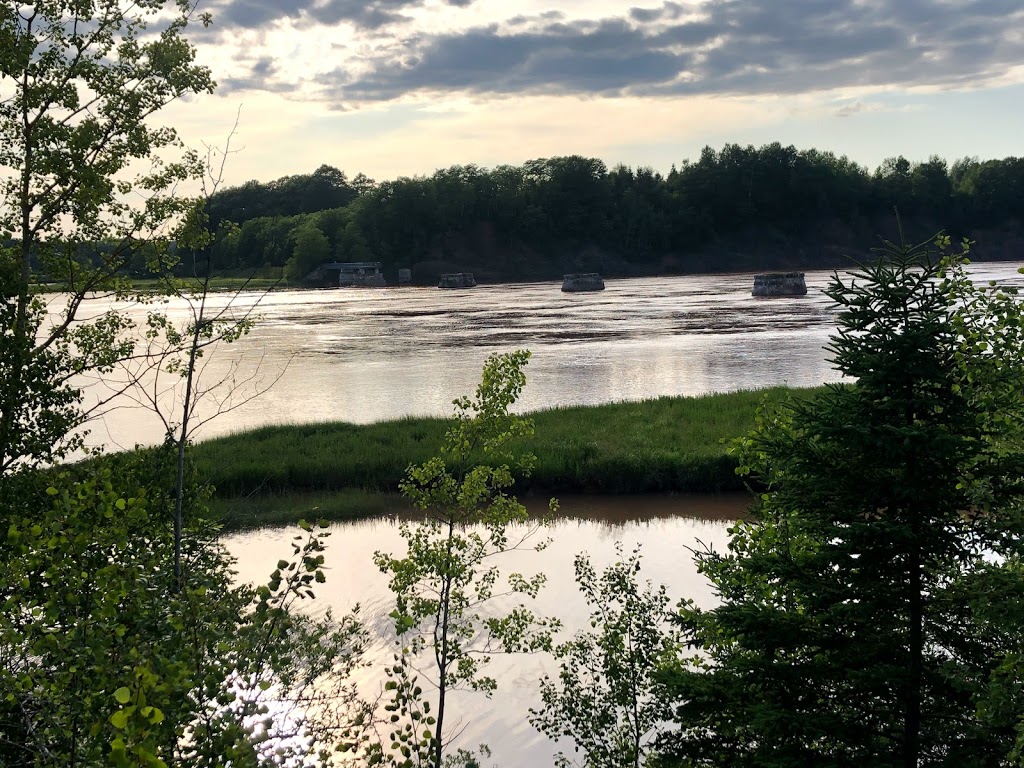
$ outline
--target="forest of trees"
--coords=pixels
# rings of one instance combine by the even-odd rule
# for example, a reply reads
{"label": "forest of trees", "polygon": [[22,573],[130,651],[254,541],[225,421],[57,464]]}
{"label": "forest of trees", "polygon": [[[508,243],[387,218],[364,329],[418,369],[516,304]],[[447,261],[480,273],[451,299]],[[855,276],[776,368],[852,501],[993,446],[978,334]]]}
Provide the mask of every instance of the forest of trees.
{"label": "forest of trees", "polygon": [[975,236],[984,246],[973,254],[977,258],[1012,258],[1018,253],[1024,216],[1024,159],[981,160],[966,157],[951,163],[937,156],[916,164],[901,156],[887,159],[873,172],[843,156],[774,143],[759,147],[726,144],[719,152],[706,146],[696,162],[685,161],[665,176],[649,168],[609,167],[601,160],[579,156],[555,157],[487,169],[475,165],[455,166],[424,176],[377,182],[361,173],[350,179],[345,172],[325,164],[311,173],[223,189],[209,199],[208,211],[213,227],[232,221],[239,227],[214,247],[215,268],[226,271],[262,270],[277,275],[292,260],[288,276],[294,281],[313,262],[302,243],[327,241],[329,258],[344,261],[381,260],[390,281],[399,267],[412,267],[415,282],[432,283],[439,272],[467,268],[486,280],[554,279],[566,271],[594,269],[613,276],[842,265],[846,254],[861,255],[882,235],[895,236],[897,211],[909,238],[925,238],[942,227],[956,239]]}

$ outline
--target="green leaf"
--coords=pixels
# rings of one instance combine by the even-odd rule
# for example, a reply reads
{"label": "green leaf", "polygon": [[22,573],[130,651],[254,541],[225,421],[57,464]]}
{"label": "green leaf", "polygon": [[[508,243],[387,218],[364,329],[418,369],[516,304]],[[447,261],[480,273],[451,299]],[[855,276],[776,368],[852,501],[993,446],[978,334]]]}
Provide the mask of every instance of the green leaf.
{"label": "green leaf", "polygon": [[113,695],[116,701],[121,704],[127,704],[131,697],[131,693],[128,687],[120,687],[114,691]]}

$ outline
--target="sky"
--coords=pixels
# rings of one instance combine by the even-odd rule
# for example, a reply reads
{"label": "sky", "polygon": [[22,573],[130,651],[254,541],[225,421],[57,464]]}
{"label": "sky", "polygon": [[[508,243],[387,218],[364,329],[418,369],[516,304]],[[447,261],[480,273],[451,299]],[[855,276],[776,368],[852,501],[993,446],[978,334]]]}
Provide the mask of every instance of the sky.
{"label": "sky", "polygon": [[704,145],[781,143],[833,151],[873,169],[885,158],[900,154],[920,162],[931,156],[997,158],[1024,155],[1024,0],[679,0],[675,2],[598,0],[201,0],[200,9],[212,13],[213,25],[189,32],[200,62],[210,66],[219,85],[215,93],[177,102],[160,115],[192,146],[223,146],[238,116],[223,180],[227,185],[311,172],[323,163],[380,180],[426,174],[454,164],[517,165],[530,159],[572,154],[600,157],[609,165],[649,166],[663,173],[686,159],[696,159]]}

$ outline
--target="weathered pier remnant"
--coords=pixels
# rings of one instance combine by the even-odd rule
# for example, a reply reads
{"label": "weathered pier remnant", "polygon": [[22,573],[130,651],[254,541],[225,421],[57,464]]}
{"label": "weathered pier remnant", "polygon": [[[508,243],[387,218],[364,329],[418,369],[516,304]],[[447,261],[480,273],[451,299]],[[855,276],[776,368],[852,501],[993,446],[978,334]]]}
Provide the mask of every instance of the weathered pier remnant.
{"label": "weathered pier remnant", "polygon": [[318,269],[318,273],[329,277],[332,272],[337,272],[336,284],[341,287],[355,286],[360,287],[382,287],[386,286],[381,262],[332,262],[324,264]]}
{"label": "weathered pier remnant", "polygon": [[572,273],[570,274],[565,274],[561,290],[565,292],[599,291],[605,289],[605,284],[602,277],[599,273]]}
{"label": "weathered pier remnant", "polygon": [[807,291],[804,272],[787,272],[785,273],[769,273],[755,275],[752,295],[756,297],[797,296],[806,295]]}
{"label": "weathered pier remnant", "polygon": [[472,272],[460,272],[458,273],[446,273],[441,275],[438,285],[439,288],[468,288],[477,286]]}

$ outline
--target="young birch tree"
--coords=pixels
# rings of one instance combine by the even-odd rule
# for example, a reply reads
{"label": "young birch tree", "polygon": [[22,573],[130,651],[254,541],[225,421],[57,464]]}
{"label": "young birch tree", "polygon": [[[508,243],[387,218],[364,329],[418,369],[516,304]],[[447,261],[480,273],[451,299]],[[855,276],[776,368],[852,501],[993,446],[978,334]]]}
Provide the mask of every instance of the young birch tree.
{"label": "young birch tree", "polygon": [[[573,741],[578,764],[586,768],[639,768],[645,763],[658,734],[672,713],[666,693],[656,674],[660,666],[679,652],[679,631],[671,625],[670,600],[664,587],[638,583],[641,563],[639,547],[624,558],[622,544],[616,544],[617,559],[599,574],[585,553],[575,557],[576,583],[590,609],[590,631],[580,631],[570,640],[558,644],[553,653],[560,665],[557,682],[547,675],[541,680],[542,707],[530,712],[530,722],[554,741],[567,736]],[[554,757],[557,768],[568,768],[575,763],[562,751]]]}
{"label": "young birch tree", "polygon": [[[125,284],[118,279],[125,266],[143,254],[153,266],[173,258],[174,226],[193,204],[176,193],[178,185],[202,172],[196,154],[184,151],[173,128],[152,125],[151,120],[166,104],[185,95],[211,92],[214,84],[207,68],[195,64],[195,50],[182,35],[191,22],[209,23],[190,0],[142,0],[129,4],[114,0],[41,0],[0,5],[0,289],[2,296],[0,334],[0,472],[59,458],[80,443],[81,393],[70,380],[85,370],[107,371],[134,352],[129,320],[112,311],[82,322],[83,302],[97,291],[125,292]],[[53,282],[62,292],[58,309],[32,293],[34,283]]]}
{"label": "young birch tree", "polygon": [[498,567],[492,564],[501,554],[523,548],[542,549],[546,542],[530,545],[526,542],[537,532],[537,523],[530,524],[526,510],[508,490],[515,484],[513,466],[525,477],[535,460],[530,456],[513,457],[514,440],[532,434],[532,421],[508,413],[524,387],[528,350],[489,356],[475,397],[455,400],[456,416],[439,455],[409,470],[402,491],[425,516],[421,523],[403,523],[400,531],[408,547],[403,557],[377,552],[375,562],[388,576],[397,603],[392,613],[399,649],[388,672],[386,738],[370,747],[369,764],[442,768],[450,738],[448,695],[463,687],[492,694],[497,682],[484,672],[491,655],[497,652],[525,652],[549,648],[556,621],[538,617],[521,602],[506,611],[500,604],[517,596],[533,598],[546,580],[543,574],[527,577],[513,572],[501,583]]}

